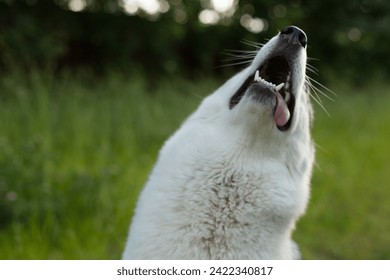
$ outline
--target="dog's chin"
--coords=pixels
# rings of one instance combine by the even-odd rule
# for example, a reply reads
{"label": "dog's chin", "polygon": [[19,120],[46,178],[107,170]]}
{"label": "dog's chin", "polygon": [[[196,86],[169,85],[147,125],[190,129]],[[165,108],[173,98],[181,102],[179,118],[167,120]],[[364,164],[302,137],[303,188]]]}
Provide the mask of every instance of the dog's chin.
{"label": "dog's chin", "polygon": [[272,108],[274,111],[277,104],[277,102],[276,95],[273,89],[261,83],[252,83],[246,90],[244,94],[254,102],[264,106]]}

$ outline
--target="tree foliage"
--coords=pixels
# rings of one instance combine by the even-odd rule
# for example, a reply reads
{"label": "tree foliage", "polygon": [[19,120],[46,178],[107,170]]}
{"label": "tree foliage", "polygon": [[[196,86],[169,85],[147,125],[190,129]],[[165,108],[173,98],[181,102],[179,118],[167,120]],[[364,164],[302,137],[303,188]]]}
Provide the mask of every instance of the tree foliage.
{"label": "tree foliage", "polygon": [[[85,6],[82,11],[75,12],[70,9],[70,1],[62,0],[0,0],[0,64],[3,70],[7,70],[11,65],[19,65],[27,69],[32,66],[41,67],[49,65],[56,69],[88,67],[98,72],[111,67],[127,70],[135,70],[153,74],[163,73],[195,75],[201,73],[205,74],[223,71],[225,68],[215,67],[224,64],[222,52],[227,49],[251,49],[242,44],[242,39],[261,43],[275,34],[286,25],[297,25],[306,31],[309,39],[309,56],[321,60],[321,70],[337,72],[357,79],[372,74],[385,73],[390,70],[390,61],[387,57],[390,38],[390,2],[383,0],[329,0],[325,1],[285,0],[274,1],[270,0],[235,0],[235,11],[221,19],[218,23],[210,25],[202,24],[199,20],[199,13],[203,10],[213,8],[209,0],[158,0],[168,4],[169,9],[162,13],[150,14],[142,10],[130,16],[123,7],[124,1],[80,0]],[[259,18],[267,25],[261,33],[251,33],[242,26],[243,15]]]}

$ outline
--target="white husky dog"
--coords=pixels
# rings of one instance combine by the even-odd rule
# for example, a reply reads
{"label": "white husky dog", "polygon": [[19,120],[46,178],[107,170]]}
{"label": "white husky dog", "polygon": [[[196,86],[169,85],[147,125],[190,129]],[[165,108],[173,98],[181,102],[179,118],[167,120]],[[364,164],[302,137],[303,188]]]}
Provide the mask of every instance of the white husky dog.
{"label": "white husky dog", "polygon": [[293,26],[288,26],[261,48],[250,65],[232,78],[203,101],[199,108],[187,119],[181,127],[165,144],[160,152],[158,160],[140,197],[132,222],[127,244],[123,254],[123,259],[300,259],[299,250],[291,238],[297,219],[304,213],[309,195],[309,187],[314,155],[314,149],[310,134],[310,124],[312,116],[312,109],[305,83],[307,38],[303,31]]}

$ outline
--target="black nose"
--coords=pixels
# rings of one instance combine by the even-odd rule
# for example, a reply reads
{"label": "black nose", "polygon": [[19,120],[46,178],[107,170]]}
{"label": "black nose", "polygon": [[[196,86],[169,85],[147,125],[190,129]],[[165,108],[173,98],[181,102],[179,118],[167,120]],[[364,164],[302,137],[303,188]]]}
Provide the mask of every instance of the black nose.
{"label": "black nose", "polygon": [[280,33],[288,37],[290,39],[288,40],[293,40],[300,43],[299,44],[303,47],[306,47],[307,43],[307,37],[305,33],[299,28],[294,26],[287,26],[282,29]]}

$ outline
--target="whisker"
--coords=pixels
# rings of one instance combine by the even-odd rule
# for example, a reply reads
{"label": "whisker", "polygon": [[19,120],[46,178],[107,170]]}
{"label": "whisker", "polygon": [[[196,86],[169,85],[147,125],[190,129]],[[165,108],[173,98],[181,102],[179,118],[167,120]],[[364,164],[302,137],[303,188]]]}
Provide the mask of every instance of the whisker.
{"label": "whisker", "polygon": [[310,89],[311,89],[310,93],[311,93],[313,92],[316,96],[316,100],[318,100],[321,104],[322,105],[323,105],[323,101],[322,100],[318,94],[316,88],[314,87],[310,84],[309,85]]}
{"label": "whisker", "polygon": [[317,92],[324,96],[325,97],[329,100],[333,102],[335,102],[335,100],[325,93],[320,89],[312,83],[311,82],[310,77],[306,77],[308,78],[307,81],[310,87],[313,91],[317,93]]}
{"label": "whisker", "polygon": [[313,66],[309,64],[306,65],[307,70],[317,75],[318,75],[319,71],[318,69]]}
{"label": "whisker", "polygon": [[[316,148],[317,151],[320,151],[326,154],[328,154],[329,153],[327,149],[320,145],[316,142],[314,142],[314,144]],[[315,167],[316,167],[320,170],[319,171],[323,172],[323,170],[320,165],[320,164],[315,161],[314,163]]]}
{"label": "whisker", "polygon": [[319,61],[320,59],[312,57],[307,57],[307,60],[310,61]]}
{"label": "whisker", "polygon": [[222,61],[224,62],[232,62],[230,63],[224,64],[216,67],[225,67],[241,65],[248,65],[252,62],[259,50],[263,44],[261,44],[253,42],[247,40],[243,40],[242,43],[249,45],[252,47],[256,48],[256,50],[240,50],[228,49],[221,53],[230,57],[228,57]]}
{"label": "whisker", "polygon": [[309,94],[312,99],[313,97],[313,99],[324,111],[330,118],[331,115],[330,114],[323,104],[321,99],[315,91],[312,91],[316,94],[315,95],[311,93],[310,89],[309,92]]}
{"label": "whisker", "polygon": [[330,115],[329,114],[325,108],[322,100],[318,93],[319,93],[319,91],[310,81],[309,77],[306,77],[305,82],[306,80],[306,85],[307,85],[309,89],[309,93],[310,95],[320,107],[324,109],[328,115]]}
{"label": "whisker", "polygon": [[230,49],[226,49],[224,53],[228,54],[228,55],[245,54],[252,53],[250,54],[255,54],[259,51],[255,50],[252,51],[248,50],[238,50]]}
{"label": "whisker", "polygon": [[315,142],[316,143],[314,143],[317,149],[320,150],[325,153],[328,154],[329,152],[327,149]]}
{"label": "whisker", "polygon": [[312,65],[308,63],[305,65],[309,68],[314,69],[318,71],[318,69]]}
{"label": "whisker", "polygon": [[323,172],[323,170],[319,164],[319,163],[315,161],[314,164],[315,167],[318,168],[319,171]]}
{"label": "whisker", "polygon": [[197,98],[201,99],[199,100],[204,100],[205,98],[206,97],[202,96],[199,94],[191,91],[190,94],[196,97]]}
{"label": "whisker", "polygon": [[337,97],[337,94],[322,84],[314,79],[310,77],[308,77],[310,80],[312,82],[318,85],[318,86],[331,93],[336,97]]}
{"label": "whisker", "polygon": [[248,55],[232,55],[229,57],[225,59],[224,60],[224,61],[239,60],[246,59],[248,58],[253,59],[255,56],[251,54],[246,54]]}
{"label": "whisker", "polygon": [[307,70],[312,73],[316,75],[319,75],[318,71],[315,69],[314,69],[307,67]]}
{"label": "whisker", "polygon": [[224,67],[228,67],[232,66],[243,65],[247,64],[248,67],[252,62],[252,59],[249,60],[236,62],[232,63],[225,64],[217,66],[216,66],[217,68]]}
{"label": "whisker", "polygon": [[322,103],[321,99],[316,98],[313,94],[312,95],[310,91],[309,93],[312,99],[315,100],[315,101],[324,111],[329,117],[331,116],[329,112],[326,109]]}
{"label": "whisker", "polygon": [[224,62],[228,62],[239,63],[240,65],[240,62],[245,63],[249,61],[252,61],[252,58],[246,58],[248,59],[242,58],[232,58],[230,59],[225,59],[221,61]]}
{"label": "whisker", "polygon": [[266,44],[254,42],[246,39],[244,39],[240,41],[245,44],[256,48],[256,49],[260,49],[261,47],[265,45]]}
{"label": "whisker", "polygon": [[317,92],[318,92],[324,96],[324,97],[333,102],[335,102],[335,99],[334,99],[325,93],[317,87],[316,86],[312,84],[312,89],[316,91]]}

